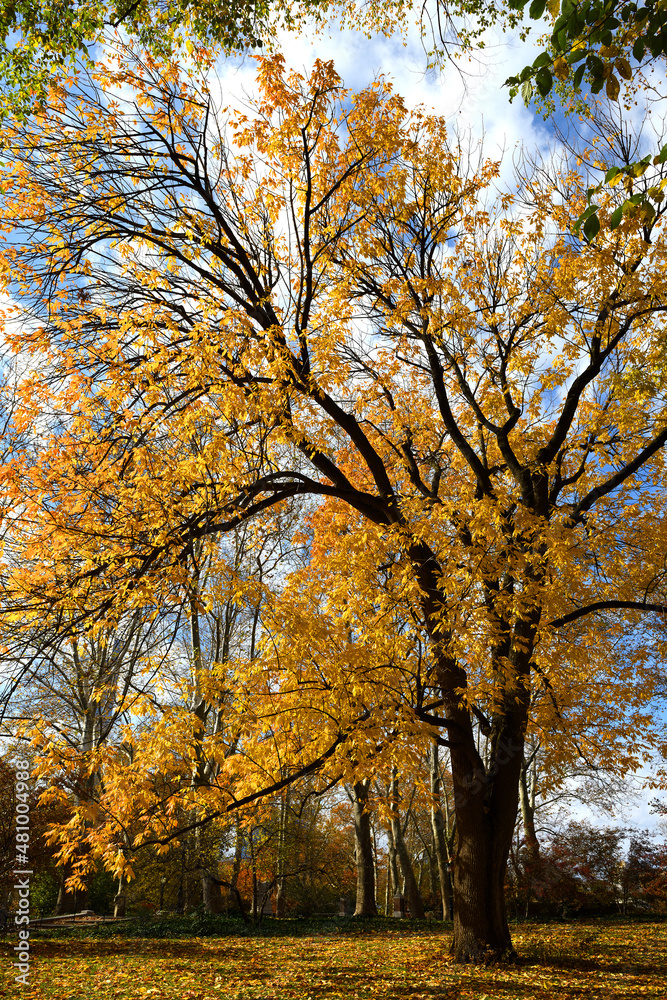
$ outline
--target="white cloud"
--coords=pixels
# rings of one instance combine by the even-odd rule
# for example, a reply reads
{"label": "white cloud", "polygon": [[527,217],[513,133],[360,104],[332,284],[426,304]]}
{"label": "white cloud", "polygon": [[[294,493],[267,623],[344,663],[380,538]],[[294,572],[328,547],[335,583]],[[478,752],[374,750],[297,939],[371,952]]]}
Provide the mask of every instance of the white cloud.
{"label": "white cloud", "polygon": [[[411,109],[420,104],[451,122],[452,130],[469,133],[474,142],[484,139],[484,155],[494,158],[524,142],[532,146],[546,147],[548,135],[541,118],[518,99],[510,104],[508,89],[502,85],[507,77],[533,58],[538,50],[537,46],[525,44],[517,46],[511,36],[490,30],[484,35],[485,48],[474,57],[447,62],[440,71],[427,70],[427,58],[416,26],[404,37],[366,36],[361,32],[329,26],[326,30],[297,33],[281,32],[277,47],[283,52],[288,66],[297,70],[309,69],[316,59],[332,60],[345,86],[354,91],[362,89],[383,73]],[[241,60],[221,59],[216,67],[222,103],[235,105],[241,101],[244,93],[251,97],[255,92],[255,59],[248,57]]]}

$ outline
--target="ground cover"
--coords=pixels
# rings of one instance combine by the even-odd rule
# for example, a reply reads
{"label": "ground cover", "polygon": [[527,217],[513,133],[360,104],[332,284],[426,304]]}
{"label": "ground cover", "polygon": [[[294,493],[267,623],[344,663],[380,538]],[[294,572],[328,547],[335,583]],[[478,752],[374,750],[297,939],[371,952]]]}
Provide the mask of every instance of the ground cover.
{"label": "ground cover", "polygon": [[1,945],[0,996],[33,1000],[82,1000],[89,997],[124,1000],[210,1000],[353,1000],[373,997],[381,1000],[552,1000],[664,1000],[667,995],[667,923],[591,921],[566,924],[520,925],[514,929],[514,941],[522,959],[514,966],[480,968],[453,965],[447,954],[452,934],[433,927],[418,931],[413,928],[375,931],[368,926],[355,933],[342,933],[330,924],[323,934],[300,937],[148,938],[34,938],[28,986],[16,986],[11,962],[14,940],[9,938]]}

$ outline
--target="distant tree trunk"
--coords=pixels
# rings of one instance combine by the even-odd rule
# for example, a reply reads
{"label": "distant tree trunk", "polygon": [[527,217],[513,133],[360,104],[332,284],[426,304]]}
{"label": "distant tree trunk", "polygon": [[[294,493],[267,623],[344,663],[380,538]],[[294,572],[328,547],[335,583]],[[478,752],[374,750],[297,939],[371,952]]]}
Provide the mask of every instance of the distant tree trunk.
{"label": "distant tree trunk", "polygon": [[206,871],[202,875],[202,900],[205,911],[212,914],[218,914],[222,912],[223,904],[220,886]]}
{"label": "distant tree trunk", "polygon": [[441,895],[441,887],[434,840],[431,829],[431,834],[430,845],[426,848],[428,864],[429,892],[431,896]]}
{"label": "distant tree trunk", "polygon": [[201,894],[203,909],[208,913],[220,913],[222,904],[220,890],[220,886],[210,872],[210,851],[207,851],[202,828],[198,827],[195,833],[195,854],[198,859],[201,875]]}
{"label": "distant tree trunk", "polygon": [[[391,819],[387,827],[388,849],[388,861],[389,865],[390,879],[392,886],[392,892],[394,895],[398,893],[400,885],[398,870],[398,865],[396,848],[391,821]],[[392,904],[392,913],[393,911],[393,902]]]}
{"label": "distant tree trunk", "polygon": [[252,889],[252,895],[251,918],[253,922],[257,922],[260,909],[258,897],[258,888],[257,867],[253,835],[255,829],[251,829],[249,834],[248,841],[251,865]]}
{"label": "distant tree trunk", "polygon": [[523,761],[520,774],[519,791],[520,804],[524,834],[525,847],[531,864],[537,864],[540,860],[540,849],[535,827],[535,786],[534,773],[529,788],[529,771],[534,764],[534,760]]}
{"label": "distant tree trunk", "polygon": [[354,784],[352,797],[355,836],[355,849],[357,872],[357,883],[356,904],[354,916],[378,916],[375,895],[375,877],[371,825],[368,804],[370,780],[365,779]]}
{"label": "distant tree trunk", "polygon": [[188,905],[189,899],[189,894],[187,889],[186,868],[187,849],[185,839],[181,847],[181,860],[179,876],[179,883],[177,897],[177,912],[184,913]]}
{"label": "distant tree trunk", "polygon": [[377,904],[377,892],[379,888],[380,877],[378,859],[376,831],[375,823],[371,821],[372,844],[374,875],[374,883],[376,899]]}
{"label": "distant tree trunk", "polygon": [[391,863],[388,854],[387,876],[386,880],[385,897],[384,912],[385,916],[391,916],[393,909],[393,889],[391,869]]}
{"label": "distant tree trunk", "polygon": [[59,884],[57,900],[54,910],[54,915],[58,916],[75,911],[75,898],[73,893],[66,888],[66,880],[69,874],[66,866],[59,867]]}
{"label": "distant tree trunk", "polygon": [[122,918],[126,916],[127,904],[127,899],[125,885],[125,881],[122,875],[119,878],[118,887],[118,891],[113,901],[114,903],[114,918]]}
{"label": "distant tree trunk", "polygon": [[236,828],[234,861],[232,871],[232,876],[227,895],[227,908],[232,907],[234,908],[238,906],[237,888],[239,879],[242,859],[243,842],[243,838],[239,822],[237,821]]}
{"label": "distant tree trunk", "polygon": [[286,879],[282,877],[277,881],[275,901],[275,916],[281,918],[285,917],[286,903]]}
{"label": "distant tree trunk", "polygon": [[[531,897],[536,898],[536,891],[539,885],[540,875],[540,848],[535,827],[535,793],[536,789],[535,772],[535,753],[527,760],[523,759],[519,781],[519,797],[527,862],[525,866],[525,874],[527,882],[526,909],[526,915],[528,915]],[[529,781],[529,773],[533,767],[532,780]]]}
{"label": "distant tree trunk", "polygon": [[279,823],[277,864],[276,865],[277,875],[275,905],[275,916],[281,918],[285,916],[287,880],[284,875],[285,869],[285,858],[289,788],[281,795]]}
{"label": "distant tree trunk", "polygon": [[398,808],[399,790],[397,769],[393,767],[390,794],[390,811],[392,830],[394,842],[404,880],[405,890],[409,902],[412,918],[419,919],[424,919],[424,909],[423,902],[415,876],[409,853],[406,846]]}
{"label": "distant tree trunk", "polygon": [[451,880],[449,871],[446,832],[446,824],[440,803],[441,783],[438,762],[438,746],[434,740],[429,757],[430,771],[431,813],[431,825],[434,853],[437,864],[443,919],[451,919],[453,914],[453,904]]}

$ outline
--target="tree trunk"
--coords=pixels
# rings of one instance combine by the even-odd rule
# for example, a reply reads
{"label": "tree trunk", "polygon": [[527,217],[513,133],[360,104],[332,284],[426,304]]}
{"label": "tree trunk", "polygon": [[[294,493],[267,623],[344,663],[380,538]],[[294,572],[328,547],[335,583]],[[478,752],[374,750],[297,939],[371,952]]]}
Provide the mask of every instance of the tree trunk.
{"label": "tree trunk", "polygon": [[437,863],[437,868],[442,908],[442,916],[444,920],[451,919],[453,915],[453,906],[446,837],[446,823],[440,804],[440,789],[441,783],[438,762],[438,749],[437,744],[434,740],[429,757],[430,771],[431,815],[431,826],[435,858]]}
{"label": "tree trunk", "polygon": [[[390,879],[392,886],[392,892],[394,895],[398,893],[400,885],[398,871],[398,867],[396,847],[394,840],[392,823],[390,821],[387,827],[388,847],[388,860]],[[393,901],[392,903],[392,913],[393,911]]]}
{"label": "tree trunk", "polygon": [[392,882],[391,865],[389,857],[388,858],[387,873],[385,891],[384,916],[388,917],[391,916],[393,912],[393,893],[394,891]]}
{"label": "tree trunk", "polygon": [[454,912],[454,939],[452,949],[457,961],[490,962],[514,957],[505,904],[504,885],[507,865],[517,811],[519,774],[521,762],[522,742],[517,738],[516,743],[498,742],[491,754],[491,764],[486,769],[481,761],[473,770],[470,766],[470,757],[457,747],[452,747],[452,771],[454,783],[457,832],[457,841],[453,864]]}
{"label": "tree trunk", "polygon": [[411,916],[416,919],[424,919],[424,909],[423,902],[415,876],[410,856],[405,843],[398,807],[398,777],[396,767],[392,771],[392,778],[390,796],[390,810],[393,838],[405,885],[405,890],[410,906]]}
{"label": "tree trunk", "polygon": [[[240,824],[237,819],[235,835],[235,853],[231,881],[228,888],[227,899],[227,909],[233,908],[238,905],[237,887],[241,869],[243,846],[243,837]],[[243,911],[241,907],[242,915]]]}
{"label": "tree trunk", "polygon": [[535,827],[535,775],[533,770],[532,780],[529,787],[528,772],[535,763],[535,753],[531,759],[522,761],[519,785],[519,796],[526,853],[525,876],[527,885],[526,904],[526,916],[528,915],[531,898],[539,899],[540,869],[540,849]]}
{"label": "tree trunk", "polygon": [[259,911],[257,867],[254,846],[254,828],[249,831],[248,839],[248,843],[250,855],[251,868],[252,890],[251,918],[254,924],[257,922]]}
{"label": "tree trunk", "polygon": [[222,912],[223,907],[222,902],[222,898],[219,884],[205,871],[202,875],[202,901],[205,912],[212,914],[218,914]]}
{"label": "tree trunk", "polygon": [[54,915],[59,916],[69,913],[75,912],[75,898],[73,893],[66,888],[66,879],[70,876],[66,866],[61,866],[59,870],[59,884],[57,900],[54,910]]}
{"label": "tree trunk", "polygon": [[188,907],[189,895],[187,890],[186,867],[186,841],[184,840],[181,847],[180,869],[179,876],[179,883],[177,897],[177,912],[184,913]]}
{"label": "tree trunk", "polygon": [[438,869],[436,852],[434,848],[434,842],[432,834],[430,844],[426,849],[428,866],[428,891],[430,898],[441,893],[441,888]]}
{"label": "tree trunk", "polygon": [[277,875],[275,903],[275,916],[282,919],[285,915],[287,880],[284,874],[285,870],[285,862],[288,806],[289,788],[283,792],[280,802],[278,845],[276,869]]}
{"label": "tree trunk", "polygon": [[368,808],[369,780],[365,779],[354,784],[353,788],[354,794],[352,799],[355,837],[355,849],[357,872],[357,881],[356,904],[354,916],[378,916],[375,895],[375,878],[370,813]]}
{"label": "tree trunk", "polygon": [[540,858],[540,849],[535,827],[535,804],[534,783],[528,788],[528,771],[531,766],[531,761],[523,761],[520,775],[519,792],[525,845],[531,865],[539,864]]}
{"label": "tree trunk", "polygon": [[[425,542],[417,542],[410,546],[410,555],[422,593],[421,603],[442,698],[440,723],[445,729],[450,753],[457,835],[456,851],[452,860],[454,907],[454,933],[452,953],[459,962],[481,962],[498,961],[514,957],[504,898],[505,876],[518,807],[519,781],[531,692],[531,664],[541,612],[537,602],[523,609],[523,614],[510,621],[496,600],[500,586],[496,577],[490,576],[485,594],[488,611],[494,621],[494,639],[490,652],[499,697],[489,720],[481,710],[461,697],[469,688],[466,666],[455,656],[453,636],[443,625],[442,609],[449,603],[440,581],[442,571],[436,556]],[[536,552],[532,582],[539,587],[543,553]],[[477,727],[486,738],[488,749],[483,761],[478,749]],[[511,593],[511,584],[503,583],[506,593]]]}
{"label": "tree trunk", "polygon": [[448,790],[444,789],[444,819],[446,835],[445,843],[447,864],[446,873],[446,879],[449,896],[449,919],[453,920],[454,906],[452,872],[452,863],[454,852],[454,846],[457,832],[456,825],[456,816],[451,816],[447,791]]}
{"label": "tree trunk", "polygon": [[286,905],[286,879],[283,877],[277,881],[275,900],[275,916],[282,919],[285,915]]}

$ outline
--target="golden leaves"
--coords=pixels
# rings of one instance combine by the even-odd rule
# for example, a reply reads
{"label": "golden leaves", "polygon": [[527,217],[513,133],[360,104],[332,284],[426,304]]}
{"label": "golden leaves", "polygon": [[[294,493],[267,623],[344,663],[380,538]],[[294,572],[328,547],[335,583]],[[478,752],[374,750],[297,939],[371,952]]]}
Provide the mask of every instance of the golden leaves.
{"label": "golden leaves", "polygon": [[570,69],[568,62],[564,58],[560,57],[554,61],[553,71],[556,77],[561,81],[567,79]]}
{"label": "golden leaves", "polygon": [[[184,93],[172,67],[157,82],[138,79],[138,123],[82,93],[65,129],[58,109],[13,138],[18,161],[2,221],[37,227],[4,250],[3,269],[45,322],[25,338],[40,366],[20,381],[12,428],[34,437],[32,449],[20,442],[3,473],[3,509],[16,511],[7,559],[7,629],[44,618],[56,628],[112,626],[137,608],[157,622],[185,606],[190,622],[222,606],[247,624],[237,646],[136,702],[120,748],[104,749],[105,804],[142,839],[175,831],[185,809],[224,810],[307,762],[350,772],[359,760],[405,756],[433,730],[416,712],[426,698],[441,698],[435,664],[444,651],[462,671],[448,697],[459,711],[522,712],[532,673],[589,732],[598,727],[612,753],[623,732],[606,705],[632,705],[634,676],[613,674],[619,626],[593,619],[559,638],[545,624],[578,607],[645,589],[658,572],[654,553],[664,551],[664,513],[659,504],[636,504],[664,486],[660,451],[606,495],[608,476],[643,452],[663,423],[665,249],[645,242],[637,219],[583,247],[570,233],[584,195],[578,177],[560,178],[568,197],[531,177],[521,214],[514,192],[492,199],[498,164],[488,161],[468,171],[441,118],[409,112],[384,82],[351,96],[329,62],[317,62],[310,75],[288,73],[280,56],[259,61],[261,100],[212,137],[205,95],[193,92],[188,112],[177,111]],[[282,513],[291,514],[283,545],[304,559],[254,583],[221,550],[221,540],[252,524],[259,540],[278,532]],[[554,702],[535,696],[534,724],[556,726]],[[200,698],[218,720],[207,731],[191,707]],[[99,157],[107,166],[86,190],[77,181]],[[103,854],[119,832],[111,819],[94,847]],[[193,781],[204,759],[213,765],[217,781]],[[154,137],[146,159],[133,131]],[[576,512],[585,497],[597,499],[594,514]],[[51,157],[46,165],[32,156],[41,141]],[[193,586],[195,567],[206,564],[206,581]],[[644,733],[651,727],[637,710],[633,718]],[[56,766],[45,745],[45,769]]]}
{"label": "golden leaves", "polygon": [[609,73],[606,79],[605,90],[608,98],[613,101],[617,101],[620,93],[620,84],[617,78],[613,73]]}

